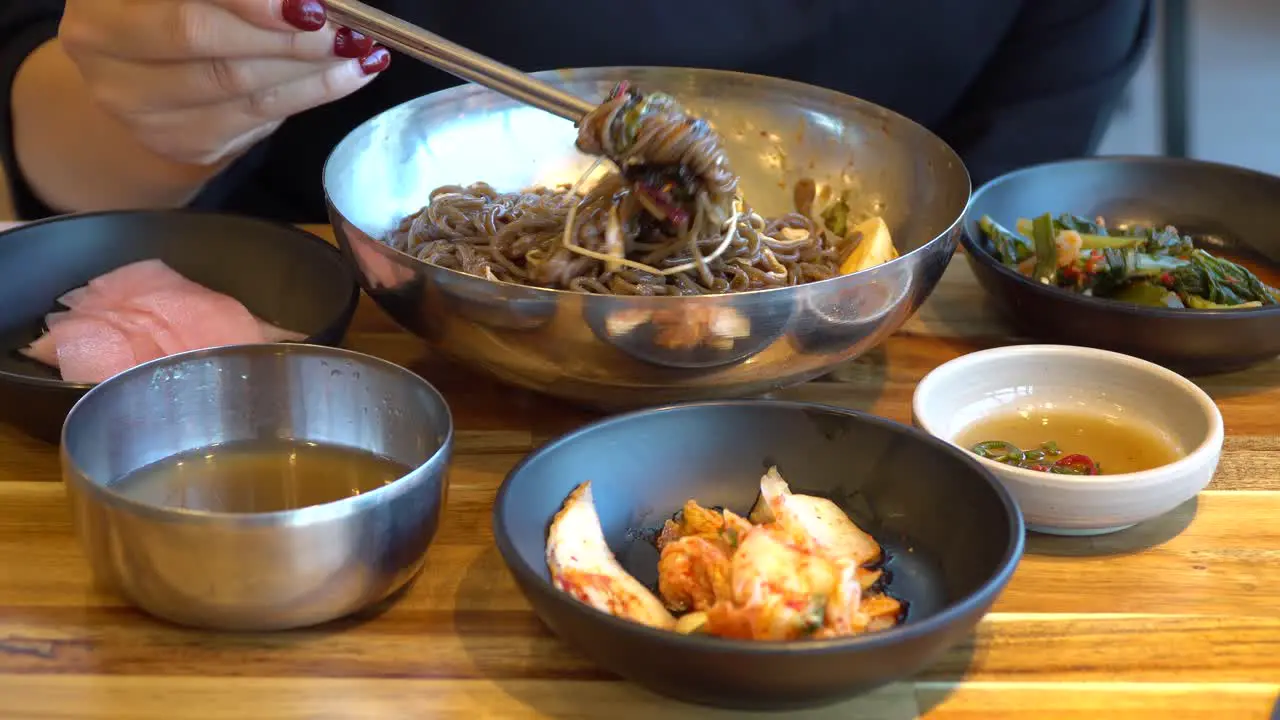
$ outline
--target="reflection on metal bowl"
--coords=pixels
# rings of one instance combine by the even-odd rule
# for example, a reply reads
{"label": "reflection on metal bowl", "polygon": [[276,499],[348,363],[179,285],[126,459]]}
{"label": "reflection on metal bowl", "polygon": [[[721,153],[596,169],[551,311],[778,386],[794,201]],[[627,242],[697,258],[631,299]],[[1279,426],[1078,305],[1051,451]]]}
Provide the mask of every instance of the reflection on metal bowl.
{"label": "reflection on metal bowl", "polygon": [[395,291],[412,284],[416,275],[411,268],[399,262],[395,256],[397,251],[383,243],[354,234],[351,228],[344,228],[344,236],[357,238],[357,241],[342,244],[344,254],[356,269],[365,290],[370,293]]}
{"label": "reflection on metal bowl", "polygon": [[439,288],[447,308],[461,317],[482,326],[498,330],[532,330],[549,322],[556,312],[556,302],[537,289],[496,283],[469,276],[455,277],[440,277]]}
{"label": "reflection on metal bowl", "polygon": [[[902,255],[874,272],[863,272],[805,285],[717,296],[713,303],[746,321],[750,333],[726,350],[656,353],[651,331],[623,342],[607,332],[607,318],[620,310],[622,320],[685,313],[699,298],[603,296],[498,283],[429,264],[397,251],[377,253],[414,277],[397,292],[369,292],[388,314],[448,356],[512,383],[595,407],[615,408],[759,394],[816,377],[871,347],[862,335],[830,340],[828,324],[797,308],[836,308],[865,285],[889,283],[896,304],[882,316],[876,338],[889,334],[927,298],[957,243],[957,221],[969,199],[970,183],[961,161],[945,143],[913,122],[866,101],[784,80],[720,71],[667,68],[608,68],[550,71],[540,77],[586,98],[601,98],[621,79],[672,95],[717,127],[747,199],[765,217],[792,211],[794,185],[803,178],[849,191],[853,216],[883,216]],[[573,124],[470,84],[411,100],[364,123],[333,149],[323,176],[334,233],[370,289],[374,283],[351,249],[379,241],[406,216],[420,210],[436,186],[484,181],[503,191],[572,182],[593,160],[575,151]]]}
{"label": "reflection on metal bowl", "polygon": [[760,353],[782,336],[794,311],[792,303],[770,302],[751,312],[724,301],[722,296],[695,298],[655,308],[638,307],[627,297],[607,296],[585,306],[586,322],[599,339],[636,358],[657,365],[676,368],[712,368],[739,362]]}
{"label": "reflection on metal bowl", "polygon": [[[908,298],[916,288],[909,266],[890,263],[864,271],[868,281],[838,294],[809,298],[800,306],[801,323],[808,331],[794,335],[794,341],[810,352],[832,348],[862,348],[858,354],[876,345],[900,326],[921,301],[912,302]],[[927,273],[923,287],[932,288],[938,280]],[[937,274],[941,274],[946,264],[941,264]]]}

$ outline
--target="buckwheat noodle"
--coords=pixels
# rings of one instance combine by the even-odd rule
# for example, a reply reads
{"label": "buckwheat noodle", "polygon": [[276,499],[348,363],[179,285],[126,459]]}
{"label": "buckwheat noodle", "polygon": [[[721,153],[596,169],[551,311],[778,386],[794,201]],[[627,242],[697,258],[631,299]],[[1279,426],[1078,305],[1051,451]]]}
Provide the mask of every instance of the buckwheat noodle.
{"label": "buckwheat noodle", "polygon": [[[427,206],[404,220],[387,240],[394,247],[436,265],[495,280],[580,292],[627,295],[687,295],[744,291],[814,282],[834,276],[856,243],[827,230],[823,223],[796,211],[774,219],[761,218],[738,194],[739,177],[732,171],[718,136],[705,121],[688,115],[672,98],[659,94],[640,95],[622,84],[580,123],[576,147],[600,159],[573,185],[503,193],[482,182],[466,186],[448,185],[433,190]],[[619,167],[589,188],[583,187],[605,157]]]}

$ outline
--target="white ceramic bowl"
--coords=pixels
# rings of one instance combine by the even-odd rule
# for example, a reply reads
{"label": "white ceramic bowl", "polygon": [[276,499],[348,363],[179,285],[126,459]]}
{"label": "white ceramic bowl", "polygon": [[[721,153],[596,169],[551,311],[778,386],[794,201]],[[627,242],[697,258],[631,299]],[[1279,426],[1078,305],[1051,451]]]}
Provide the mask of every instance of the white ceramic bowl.
{"label": "white ceramic bowl", "polygon": [[941,365],[919,382],[913,397],[913,419],[922,429],[952,444],[965,429],[984,417],[1050,406],[1138,419],[1154,426],[1182,448],[1186,456],[1170,464],[1141,472],[1088,476],[1059,475],[1013,467],[983,458],[978,458],[1001,479],[1020,504],[1028,529],[1059,535],[1092,535],[1117,531],[1168,512],[1193,497],[1209,483],[1217,467],[1224,438],[1223,418],[1213,400],[1193,382],[1163,367],[1126,355],[1083,347],[1048,345],[1020,345],[975,352]]}

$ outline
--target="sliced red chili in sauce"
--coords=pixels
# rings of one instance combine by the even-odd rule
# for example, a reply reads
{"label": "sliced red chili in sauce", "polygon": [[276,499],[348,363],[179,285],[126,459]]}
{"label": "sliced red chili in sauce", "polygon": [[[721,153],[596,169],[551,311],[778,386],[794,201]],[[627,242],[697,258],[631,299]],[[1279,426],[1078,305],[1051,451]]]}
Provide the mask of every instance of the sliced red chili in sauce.
{"label": "sliced red chili in sauce", "polygon": [[1079,475],[1100,475],[1100,468],[1094,460],[1086,455],[1077,453],[1064,455],[1055,442],[1042,443],[1039,447],[1025,450],[1007,441],[994,440],[977,443],[969,449],[979,456],[1019,468],[1056,474]]}
{"label": "sliced red chili in sauce", "polygon": [[1064,457],[1055,462],[1049,471],[1058,474],[1087,475],[1098,475],[1098,467],[1091,458],[1082,454],[1072,454]]}

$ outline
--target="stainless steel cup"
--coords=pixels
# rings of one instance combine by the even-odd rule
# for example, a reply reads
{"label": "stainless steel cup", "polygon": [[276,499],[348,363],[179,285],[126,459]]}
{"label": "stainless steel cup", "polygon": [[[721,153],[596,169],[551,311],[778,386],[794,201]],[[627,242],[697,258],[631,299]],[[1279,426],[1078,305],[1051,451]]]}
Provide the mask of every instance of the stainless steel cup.
{"label": "stainless steel cup", "polygon": [[[171,356],[133,368],[97,386],[73,407],[63,428],[61,455],[63,474],[79,539],[95,574],[118,587],[132,602],[153,615],[181,624],[231,630],[274,630],[310,625],[341,617],[384,599],[405,584],[419,570],[438,525],[447,490],[446,470],[452,449],[452,421],[444,398],[424,379],[392,363],[346,350],[298,344],[227,346]],[[413,469],[381,488],[330,503],[287,511],[243,514],[196,511],[144,504],[119,494],[112,485],[140,468],[181,453],[222,444],[276,438],[345,446],[376,453]]]}

